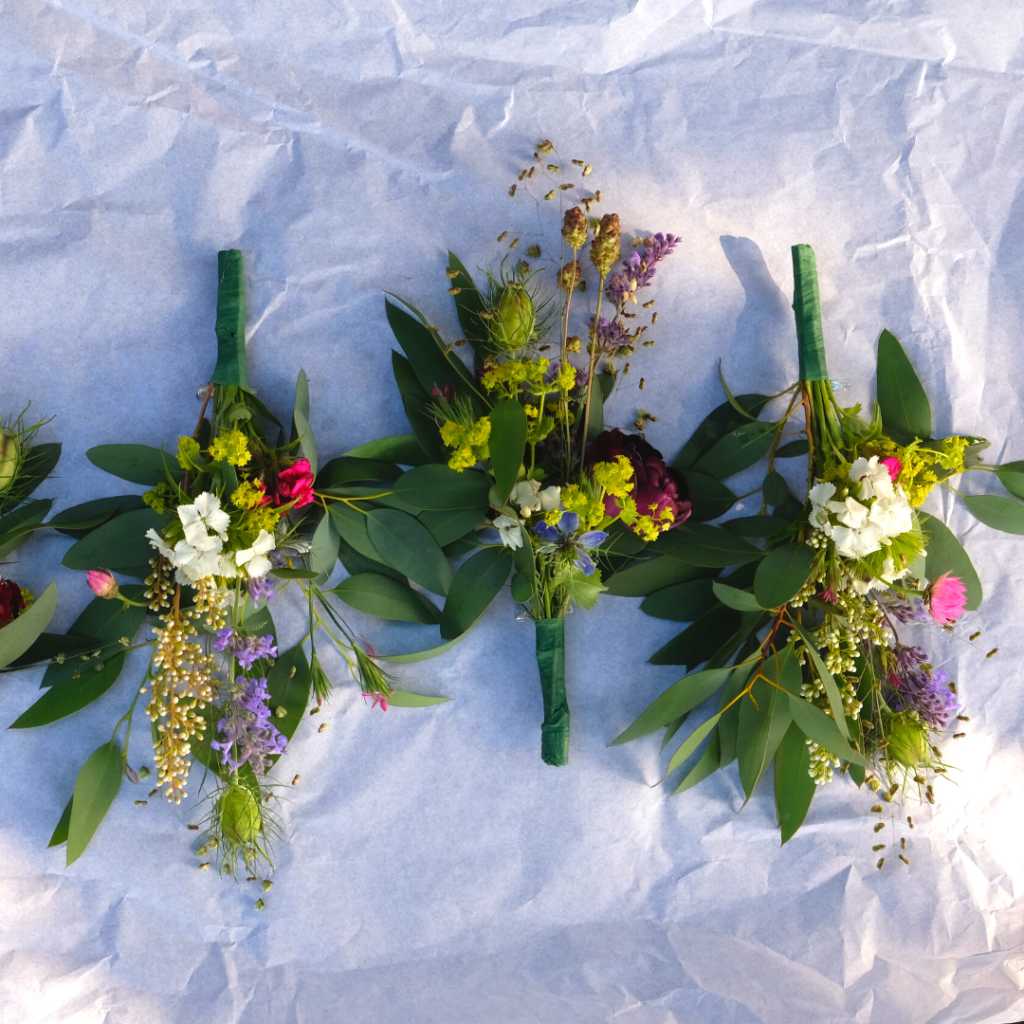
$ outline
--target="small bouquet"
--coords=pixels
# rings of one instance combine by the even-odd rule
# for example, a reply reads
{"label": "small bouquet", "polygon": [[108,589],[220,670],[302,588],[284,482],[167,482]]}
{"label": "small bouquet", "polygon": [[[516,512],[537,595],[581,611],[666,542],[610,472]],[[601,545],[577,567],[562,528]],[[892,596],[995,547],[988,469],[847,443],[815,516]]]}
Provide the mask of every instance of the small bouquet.
{"label": "small bouquet", "polygon": [[[668,773],[685,765],[707,739],[702,755],[689,766],[675,792],[683,791],[735,760],[748,799],[773,759],[776,809],[784,843],[803,823],[817,786],[832,780],[836,768],[890,800],[912,783],[934,803],[933,779],[948,771],[937,743],[962,715],[955,685],[925,650],[902,639],[907,623],[929,620],[950,631],[962,612],[981,605],[981,584],[965,550],[942,522],[919,508],[933,488],[970,469],[993,471],[1013,496],[963,495],[967,507],[981,522],[1012,533],[1024,533],[1024,463],[985,467],[979,454],[988,444],[978,437],[932,438],[930,402],[897,338],[883,330],[878,346],[878,400],[868,421],[839,403],[826,368],[814,254],[808,245],[792,248],[801,381],[781,394],[789,402],[781,418],[767,422],[756,417],[772,398],[755,394],[733,396],[706,418],[676,460],[677,467],[720,481],[768,456],[760,514],[725,521],[720,528],[694,522],[652,545],[653,558],[624,569],[618,585],[650,586],[642,608],[653,615],[694,623],[652,657],[651,662],[697,668],[660,695],[614,743],[623,743],[665,726],[667,743],[693,708],[717,694],[718,711],[684,740],[669,761]],[[775,468],[776,460],[807,454],[809,459],[807,495],[798,501]],[[791,417],[804,412],[803,438],[783,443]],[[728,566],[740,566],[727,576],[716,578]]]}
{"label": "small bouquet", "polygon": [[[242,253],[232,250],[219,253],[218,360],[209,384],[200,389],[203,404],[194,433],[178,438],[176,455],[137,444],[104,445],[88,450],[89,461],[115,476],[149,488],[144,494],[102,498],[68,510],[52,522],[77,540],[62,559],[68,567],[84,570],[95,598],[64,636],[42,636],[34,653],[55,654],[43,679],[44,695],[13,724],[15,728],[41,726],[78,711],[110,689],[120,677],[129,652],[145,647],[151,653],[148,667],[110,738],[85,763],[49,845],[67,842],[67,863],[82,855],[126,777],[136,784],[151,774],[145,766],[136,771],[128,764],[128,741],[140,697],[152,732],[156,794],[178,804],[184,798],[191,765],[197,760],[215,784],[197,851],[205,869],[214,859],[222,872],[257,877],[270,862],[269,843],[280,831],[270,803],[275,793],[266,775],[290,742],[313,694],[317,711],[332,688],[316,654],[315,637],[321,628],[331,637],[364,695],[377,706],[430,704],[439,699],[396,692],[369,647],[357,639],[320,590],[338,560],[338,538],[316,486],[337,476],[338,459],[319,470],[305,374],[300,372],[290,435],[247,385]],[[309,632],[297,645],[281,653],[268,604],[291,582],[302,588],[309,603]],[[144,583],[119,582],[115,573]],[[146,623],[146,639],[134,640]]]}
{"label": "small bouquet", "polygon": [[[643,337],[652,323],[636,322],[654,303],[642,300],[662,261],[671,254],[679,239],[663,233],[636,239],[628,257],[622,259],[619,215],[587,217],[599,191],[563,212],[560,252],[545,278],[539,244],[525,249],[531,263],[508,254],[481,289],[453,253],[449,253],[448,285],[465,337],[449,345],[411,304],[407,313],[388,300],[386,316],[405,355],[394,354],[394,373],[415,436],[383,439],[366,452],[414,467],[388,480],[394,508],[337,523],[343,540],[367,556],[401,569],[431,592],[447,597],[439,620],[442,638],[453,643],[473,624],[511,577],[512,596],[534,621],[543,700],[542,759],[551,766],[568,762],[569,721],[564,662],[564,619],[572,604],[592,608],[603,589],[601,575],[688,518],[685,482],[642,437],[604,429],[604,405],[618,378],[629,374],[631,355],[654,342]],[[474,355],[472,371],[452,351],[468,342]],[[451,575],[446,559],[481,547]],[[545,195],[545,201],[578,185],[564,181]],[[359,583],[381,589],[386,581],[369,573]],[[554,150],[545,142],[534,155],[539,166]],[[386,516],[390,528],[373,532],[374,518]],[[550,163],[546,172],[563,176],[563,164]],[[522,171],[520,181],[532,177],[536,167]],[[585,304],[588,287],[595,299],[590,309]],[[585,340],[573,334],[575,316]]]}
{"label": "small bouquet", "polygon": [[[60,457],[61,446],[57,443],[33,444],[37,432],[47,421],[25,425],[26,410],[16,417],[0,418],[0,564],[34,532],[44,526],[43,522],[52,505],[49,499],[31,499],[31,495],[52,471]],[[26,653],[45,629],[55,610],[57,594],[55,584],[51,584],[37,601],[30,591],[0,573],[0,670],[24,668]]]}

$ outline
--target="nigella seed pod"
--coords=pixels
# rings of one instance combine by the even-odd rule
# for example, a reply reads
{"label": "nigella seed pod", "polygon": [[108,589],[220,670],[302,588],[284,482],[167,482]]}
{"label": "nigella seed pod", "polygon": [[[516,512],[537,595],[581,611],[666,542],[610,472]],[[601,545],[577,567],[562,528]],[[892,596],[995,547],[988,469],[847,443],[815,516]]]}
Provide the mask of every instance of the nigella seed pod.
{"label": "nigella seed pod", "polygon": [[247,786],[235,784],[228,787],[217,801],[220,830],[225,839],[233,846],[249,846],[256,842],[260,834],[262,822],[259,804]]}
{"label": "nigella seed pod", "polygon": [[0,495],[8,490],[13,483],[16,475],[20,458],[20,439],[17,433],[3,429],[0,433]]}
{"label": "nigella seed pod", "polygon": [[920,764],[927,764],[930,760],[931,746],[928,740],[928,730],[925,724],[915,717],[901,714],[895,716],[886,748],[886,756],[906,768],[915,768]]}
{"label": "nigella seed pod", "polygon": [[571,249],[578,250],[586,243],[588,224],[586,216],[579,206],[575,206],[564,214],[561,232],[564,240]]}
{"label": "nigella seed pod", "polygon": [[607,276],[620,254],[621,227],[619,216],[615,214],[606,214],[601,219],[590,248],[590,259],[602,278]]}
{"label": "nigella seed pod", "polygon": [[531,339],[535,326],[535,314],[533,302],[525,288],[517,281],[510,281],[502,289],[491,319],[488,324],[488,329],[494,344],[505,352],[513,352],[525,346]]}

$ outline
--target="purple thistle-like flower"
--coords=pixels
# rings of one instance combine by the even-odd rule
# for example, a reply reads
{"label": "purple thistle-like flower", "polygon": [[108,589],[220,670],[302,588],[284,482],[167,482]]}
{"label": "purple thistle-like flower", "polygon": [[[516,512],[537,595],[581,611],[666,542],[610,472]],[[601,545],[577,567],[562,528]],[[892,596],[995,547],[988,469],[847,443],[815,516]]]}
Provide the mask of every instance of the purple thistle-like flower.
{"label": "purple thistle-like flower", "polygon": [[235,680],[224,707],[225,716],[218,721],[217,727],[224,740],[211,740],[211,747],[221,752],[221,762],[235,772],[248,762],[255,772],[260,773],[267,771],[269,756],[284,753],[288,741],[270,721],[269,695],[266,690],[267,680],[263,677],[252,679],[239,675]]}
{"label": "purple thistle-like flower", "polygon": [[934,728],[945,728],[953,716],[961,709],[955,696],[949,689],[949,677],[943,670],[922,667],[928,664],[928,655],[923,649],[916,647],[905,647],[901,645],[896,648],[897,667],[889,677],[894,690],[889,703],[899,710],[915,709],[924,721]]}
{"label": "purple thistle-like flower", "polygon": [[267,576],[248,579],[247,588],[249,595],[253,601],[254,607],[258,607],[259,600],[263,599],[269,601],[276,597],[276,592],[273,587]]}

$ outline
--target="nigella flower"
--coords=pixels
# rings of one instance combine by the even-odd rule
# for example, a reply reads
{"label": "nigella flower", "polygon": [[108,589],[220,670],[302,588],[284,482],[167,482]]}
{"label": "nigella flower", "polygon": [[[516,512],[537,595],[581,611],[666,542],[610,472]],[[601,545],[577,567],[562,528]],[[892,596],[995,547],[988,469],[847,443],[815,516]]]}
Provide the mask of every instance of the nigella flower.
{"label": "nigella flower", "polygon": [[538,549],[542,554],[560,551],[574,556],[574,564],[588,577],[596,571],[595,563],[587,551],[596,548],[607,539],[608,534],[603,531],[591,531],[578,535],[579,516],[572,512],[564,512],[556,527],[539,521],[533,528],[533,532],[545,542]]}
{"label": "nigella flower", "polygon": [[248,762],[255,773],[267,771],[269,756],[283,753],[287,744],[287,738],[280,734],[270,720],[269,695],[266,690],[267,678],[248,679],[240,674],[229,688],[229,695],[223,709],[227,713],[218,722],[217,728],[224,740],[211,740],[211,747],[221,752],[223,764],[236,771]]}
{"label": "nigella flower", "polygon": [[[276,597],[276,592],[273,587],[271,582],[267,576],[260,576],[262,577],[251,578],[246,582],[247,590],[256,608],[260,599],[268,601]],[[273,565],[272,557],[275,552],[270,552],[271,560]]]}
{"label": "nigella flower", "polygon": [[897,666],[889,677],[894,691],[889,702],[899,710],[915,710],[923,721],[935,728],[945,728],[959,709],[959,705],[954,694],[949,689],[949,677],[943,670],[930,668],[928,656],[924,649],[899,645],[896,649]]}

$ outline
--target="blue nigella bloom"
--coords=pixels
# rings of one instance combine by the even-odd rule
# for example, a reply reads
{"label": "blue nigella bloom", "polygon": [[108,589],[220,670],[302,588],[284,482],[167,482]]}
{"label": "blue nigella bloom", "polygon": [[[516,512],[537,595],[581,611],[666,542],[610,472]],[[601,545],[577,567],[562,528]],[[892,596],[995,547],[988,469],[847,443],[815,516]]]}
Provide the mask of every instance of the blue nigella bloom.
{"label": "blue nigella bloom", "polygon": [[599,547],[608,537],[607,531],[590,531],[577,535],[579,518],[576,513],[564,512],[557,525],[553,527],[545,522],[538,522],[533,528],[533,532],[545,542],[537,549],[543,553],[558,551],[574,553],[574,565],[588,577],[596,571],[595,563],[587,551]]}

